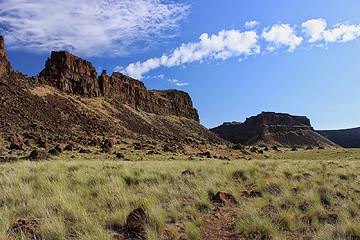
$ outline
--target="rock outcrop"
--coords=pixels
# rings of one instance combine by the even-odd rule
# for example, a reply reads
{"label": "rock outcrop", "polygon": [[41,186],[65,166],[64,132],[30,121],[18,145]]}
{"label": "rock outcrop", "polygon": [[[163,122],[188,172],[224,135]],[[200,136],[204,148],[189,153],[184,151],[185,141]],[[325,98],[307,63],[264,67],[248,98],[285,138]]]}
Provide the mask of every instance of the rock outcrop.
{"label": "rock outcrop", "polygon": [[190,97],[187,93],[175,90],[155,91],[148,91],[142,81],[134,79],[117,72],[114,72],[110,77],[104,70],[98,78],[95,68],[91,63],[67,52],[62,51],[60,52],[52,52],[50,57],[45,64],[45,69],[39,75],[40,81],[57,88],[62,91],[69,94],[74,94],[87,97],[98,97],[103,96],[111,99],[114,104],[125,104],[139,110],[154,114],[169,115],[173,115],[187,118],[199,121],[199,117],[197,112],[194,108]]}
{"label": "rock outcrop", "polygon": [[334,143],[315,132],[311,126],[310,121],[307,117],[299,116],[293,116],[288,114],[269,112],[264,112],[258,115],[249,118],[243,123],[232,122],[224,124],[211,130],[223,138],[234,143],[253,145],[270,145],[288,147],[295,147],[310,146],[314,147],[323,146],[337,146]]}
{"label": "rock outcrop", "polygon": [[320,134],[337,144],[345,148],[360,148],[360,128],[353,128],[351,129],[334,130],[330,130],[316,131]]}
{"label": "rock outcrop", "polygon": [[11,66],[8,60],[7,54],[5,50],[5,47],[4,40],[3,36],[0,36],[0,78],[5,75],[7,75],[9,74],[11,70]]}
{"label": "rock outcrop", "polygon": [[39,79],[48,84],[66,93],[73,94],[77,94],[82,96],[93,97],[100,96],[100,91],[97,79],[97,73],[95,69],[90,62],[77,57],[69,53],[64,51],[58,52],[52,52],[50,58],[46,61],[45,68],[39,75]]}
{"label": "rock outcrop", "polygon": [[141,141],[148,140],[153,140],[172,145],[180,144],[217,143],[224,142],[217,135],[211,132],[200,124],[198,114],[192,103],[190,96],[185,92],[174,90],[157,91],[153,90],[147,90],[142,82],[119,73],[114,73],[109,77],[104,70],[99,77],[91,63],[66,52],[53,52],[45,65],[45,69],[36,77],[29,77],[11,69],[3,44],[3,38],[1,38],[0,79],[0,127],[1,137],[7,142],[10,137],[19,133],[25,142],[33,146],[43,147],[40,139],[47,139],[46,145],[66,144],[71,143],[88,144],[91,139],[101,138],[118,140],[122,138],[127,138]]}

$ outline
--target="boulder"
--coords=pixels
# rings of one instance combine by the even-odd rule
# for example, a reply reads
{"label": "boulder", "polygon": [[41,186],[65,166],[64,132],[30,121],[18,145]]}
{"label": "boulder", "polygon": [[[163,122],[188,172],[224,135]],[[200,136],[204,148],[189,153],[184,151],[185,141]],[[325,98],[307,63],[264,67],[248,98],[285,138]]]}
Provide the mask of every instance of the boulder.
{"label": "boulder", "polygon": [[125,159],[125,158],[124,154],[123,154],[119,152],[117,153],[116,154],[116,158],[119,159]]}
{"label": "boulder", "polygon": [[62,146],[59,144],[58,145],[53,148],[54,149],[49,150],[49,154],[51,155],[58,156],[64,151]]}
{"label": "boulder", "polygon": [[104,141],[101,146],[101,151],[105,153],[109,153],[113,147],[115,143],[113,139],[108,139],[104,140]]}
{"label": "boulder", "polygon": [[37,144],[39,147],[40,148],[49,149],[49,143],[47,138],[45,137],[39,137],[37,140]]}
{"label": "boulder", "polygon": [[25,150],[26,148],[26,144],[25,146],[24,141],[22,137],[22,136],[18,135],[20,134],[14,134],[16,135],[12,135],[9,140],[10,142],[10,144],[9,149],[12,150]]}
{"label": "boulder", "polygon": [[46,153],[45,149],[36,149],[34,150],[33,150],[30,154],[28,158],[29,158],[29,160],[33,161],[37,160],[41,160],[46,159],[47,156]]}
{"label": "boulder", "polygon": [[75,149],[75,145],[73,143],[69,143],[65,146],[64,151],[73,151]]}

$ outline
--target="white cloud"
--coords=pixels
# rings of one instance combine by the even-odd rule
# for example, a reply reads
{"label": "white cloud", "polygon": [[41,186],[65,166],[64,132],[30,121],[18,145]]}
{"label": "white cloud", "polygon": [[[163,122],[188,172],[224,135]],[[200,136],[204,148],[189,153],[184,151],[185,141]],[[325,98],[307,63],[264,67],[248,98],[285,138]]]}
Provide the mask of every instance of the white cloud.
{"label": "white cloud", "polygon": [[272,45],[269,49],[273,50],[282,46],[284,46],[288,47],[288,52],[292,52],[302,43],[303,39],[301,36],[297,36],[295,31],[293,27],[292,27],[288,24],[277,24],[273,26],[272,25],[271,29],[265,29],[262,34],[262,36],[266,41],[271,43]]}
{"label": "white cloud", "polygon": [[188,15],[190,6],[170,1],[150,0],[53,0],[49,1],[45,0],[32,1],[28,0],[0,0],[0,31],[5,34],[11,48],[22,48],[39,51],[62,50],[69,50],[73,52],[88,55],[108,54],[113,55],[125,55],[141,48],[143,49],[164,37],[170,37],[174,35],[174,29],[178,28],[179,21]]}
{"label": "white cloud", "polygon": [[168,79],[167,81],[171,83],[177,83],[179,81],[176,79]]}
{"label": "white cloud", "polygon": [[354,40],[360,36],[360,25],[350,25],[342,24],[330,30],[324,31],[323,35],[326,42],[346,42]]}
{"label": "white cloud", "polygon": [[309,38],[310,36],[309,42],[312,43],[313,43],[322,39],[323,37],[324,30],[326,29],[327,25],[327,24],[326,20],[322,19],[312,19],[307,21],[302,24],[303,31]]}
{"label": "white cloud", "polygon": [[236,30],[227,30],[229,31],[222,30],[218,34],[210,35],[206,33],[201,35],[198,42],[183,44],[177,48],[170,54],[165,54],[161,57],[157,58],[151,58],[143,62],[130,63],[123,72],[135,78],[141,79],[144,74],[152,70],[162,66],[165,67],[171,67],[178,66],[196,61],[199,62],[216,59],[225,60],[232,57],[246,56],[260,53],[260,47],[258,44],[258,34],[254,31],[247,31],[243,32]]}
{"label": "white cloud", "polygon": [[179,86],[188,86],[190,84],[188,83],[177,83],[174,85]]}
{"label": "white cloud", "polygon": [[322,19],[312,19],[307,21],[302,24],[303,31],[309,38],[310,36],[309,42],[311,43],[318,42],[322,41],[326,43],[337,42],[346,42],[354,40],[360,36],[360,25],[355,24],[351,25],[343,23],[335,25],[332,29],[327,29],[327,24],[326,20]]}
{"label": "white cloud", "polygon": [[165,77],[165,75],[163,74],[157,74],[159,75],[149,76],[144,76],[143,79],[164,79]]}
{"label": "white cloud", "polygon": [[252,20],[254,21],[249,21],[245,22],[244,26],[249,29],[253,28],[260,24],[258,21]]}
{"label": "white cloud", "polygon": [[187,63],[197,62],[201,63],[216,60],[225,60],[231,58],[237,58],[239,62],[243,61],[247,56],[260,54],[262,48],[267,50],[262,52],[263,54],[276,51],[284,46],[288,52],[292,52],[302,44],[306,44],[304,37],[311,44],[315,43],[319,46],[327,46],[323,43],[334,42],[345,42],[354,40],[360,36],[360,25],[350,25],[345,23],[337,24],[331,29],[327,29],[327,20],[321,19],[313,19],[303,22],[300,28],[286,24],[276,24],[269,28],[262,29],[260,37],[256,30],[241,31],[237,30],[223,30],[216,34],[210,35],[207,32],[202,34],[197,42],[184,43],[168,54],[164,54],[160,57],[150,58],[142,62],[131,63],[126,68],[118,67],[118,70],[137,79],[143,78],[143,75],[154,69],[162,67],[171,67],[180,66],[185,68]]}

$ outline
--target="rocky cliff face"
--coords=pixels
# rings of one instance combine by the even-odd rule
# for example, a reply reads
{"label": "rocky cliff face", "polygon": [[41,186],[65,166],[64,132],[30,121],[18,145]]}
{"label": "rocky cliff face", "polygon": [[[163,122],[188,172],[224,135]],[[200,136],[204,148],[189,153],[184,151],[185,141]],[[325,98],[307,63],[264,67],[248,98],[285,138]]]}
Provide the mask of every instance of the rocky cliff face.
{"label": "rocky cliff face", "polygon": [[72,94],[76,94],[89,97],[93,97],[100,96],[100,91],[97,79],[97,73],[95,69],[90,62],[77,57],[69,53],[64,51],[58,52],[52,52],[50,58],[46,61],[45,68],[39,75],[40,80],[52,86],[53,86],[66,93]]}
{"label": "rocky cliff face", "polygon": [[137,109],[150,113],[165,115],[173,115],[187,118],[199,121],[199,117],[197,112],[194,108],[190,97],[187,93],[175,90],[157,91],[149,91],[142,82],[119,73],[114,73],[109,77],[105,71],[98,77],[95,69],[90,62],[77,57],[67,52],[52,52],[51,56],[47,61],[44,69],[39,75],[39,79],[43,82],[57,88],[66,93],[89,97],[97,97],[102,96],[110,98],[113,103],[118,105],[125,104]]}
{"label": "rocky cliff face", "polygon": [[249,118],[243,123],[238,123],[224,124],[211,130],[219,135],[223,138],[235,143],[248,144],[252,144],[256,145],[258,144],[282,146],[286,147],[315,146],[335,146],[335,144],[315,132],[311,126],[310,121],[307,117],[299,116],[294,116],[282,113],[264,112],[258,115]]}
{"label": "rocky cliff face", "polygon": [[316,131],[320,134],[329,139],[340,146],[341,146],[345,148],[360,148],[360,128],[353,128],[351,129],[334,130],[330,130]]}
{"label": "rocky cliff face", "polygon": [[3,140],[7,141],[13,134],[18,134],[31,145],[36,144],[38,139],[43,137],[54,143],[61,142],[65,143],[69,141],[86,144],[92,140],[107,137],[119,139],[129,138],[141,141],[154,140],[159,143],[184,144],[215,143],[224,142],[220,138],[198,123],[198,114],[192,103],[190,96],[184,92],[175,90],[159,91],[148,91],[142,82],[119,73],[114,73],[109,77],[105,71],[98,77],[93,64],[66,52],[53,52],[45,64],[45,68],[38,77],[29,77],[11,69],[4,47],[3,38],[1,38],[0,48],[0,142]]}
{"label": "rocky cliff face", "polygon": [[0,38],[0,78],[5,75],[8,75],[11,70],[11,66],[8,60],[7,54],[5,50],[4,38],[1,35]]}

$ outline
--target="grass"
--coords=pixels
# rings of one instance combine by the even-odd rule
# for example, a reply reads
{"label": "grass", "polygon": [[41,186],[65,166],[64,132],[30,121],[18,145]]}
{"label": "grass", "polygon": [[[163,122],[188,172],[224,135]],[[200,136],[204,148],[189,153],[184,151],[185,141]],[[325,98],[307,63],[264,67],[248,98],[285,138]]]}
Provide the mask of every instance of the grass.
{"label": "grass", "polygon": [[[162,232],[170,226],[179,223],[183,232],[189,239],[200,239],[203,226],[203,218],[212,211],[213,205],[208,198],[208,194],[223,191],[231,193],[238,201],[239,213],[236,222],[236,231],[246,239],[262,236],[275,239],[300,239],[306,236],[311,236],[315,239],[360,239],[360,189],[358,173],[360,169],[359,150],[334,150],[271,153],[271,158],[264,160],[257,160],[255,155],[251,161],[231,159],[227,161],[204,159],[187,160],[189,156],[167,153],[152,156],[140,151],[126,153],[128,161],[120,161],[109,155],[79,155],[71,152],[44,162],[32,162],[22,161],[0,165],[0,239],[6,239],[6,231],[12,223],[19,219],[38,218],[41,222],[39,231],[45,239],[92,239],[100,240],[113,238],[106,226],[113,224],[124,224],[127,216],[134,208],[141,207],[146,208],[150,216],[150,223],[147,229],[149,239],[161,239]],[[261,193],[261,198],[248,198],[242,195],[245,190],[255,190]],[[182,176],[181,174],[186,168],[195,172],[195,176]],[[175,229],[172,234],[178,234]]]}

